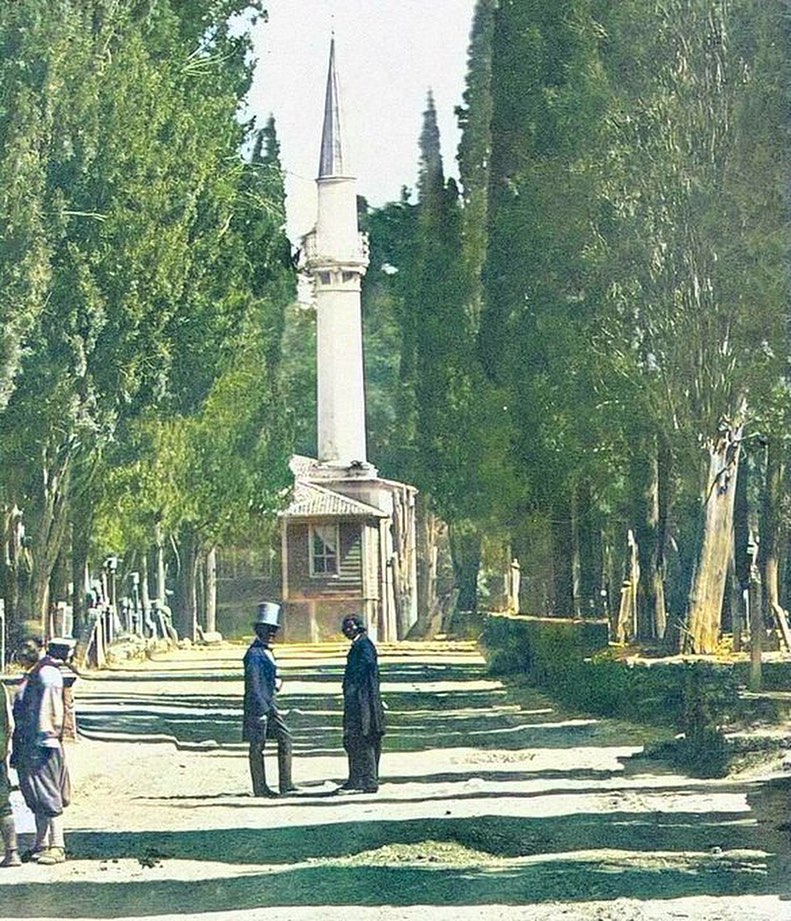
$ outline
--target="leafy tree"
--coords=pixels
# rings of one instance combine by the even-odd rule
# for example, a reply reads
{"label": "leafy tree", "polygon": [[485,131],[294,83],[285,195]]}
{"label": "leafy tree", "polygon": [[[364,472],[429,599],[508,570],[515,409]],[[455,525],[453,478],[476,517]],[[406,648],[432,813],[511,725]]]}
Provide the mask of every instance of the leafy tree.
{"label": "leafy tree", "polygon": [[581,520],[589,521],[594,509],[582,499],[608,489],[612,474],[610,447],[614,440],[599,424],[600,369],[589,347],[602,297],[598,265],[601,257],[595,223],[598,217],[598,175],[603,146],[602,132],[608,92],[600,64],[602,37],[591,2],[519,3],[505,1],[495,11],[491,71],[492,113],[488,200],[487,253],[483,274],[484,306],[479,335],[481,360],[490,379],[500,390],[509,416],[510,444],[501,446],[501,455],[511,456],[515,470],[510,522],[520,556],[539,560],[539,546],[548,546],[539,532],[548,531],[552,549],[532,583],[544,585],[545,605],[559,613],[572,613],[593,599],[597,567],[588,565],[585,584],[579,587]]}
{"label": "leafy tree", "polygon": [[457,155],[463,204],[463,249],[471,290],[468,308],[473,330],[478,333],[483,296],[481,276],[486,256],[488,202],[492,145],[492,123],[493,107],[492,84],[492,55],[496,0],[477,0],[474,13],[468,56],[468,69],[462,106],[456,108],[461,137]]}
{"label": "leafy tree", "polygon": [[[281,324],[276,309],[263,310],[264,271],[250,266],[243,234],[251,234],[256,195],[266,199],[262,184],[250,181],[238,151],[252,127],[240,124],[235,114],[252,73],[247,33],[230,29],[228,18],[249,8],[247,3],[182,4],[65,3],[54,9],[21,3],[3,11],[0,28],[5,45],[3,95],[4,170],[17,169],[6,153],[36,148],[24,168],[37,171],[29,186],[40,202],[29,210],[28,227],[18,221],[8,238],[0,273],[3,283],[28,285],[31,313],[19,328],[28,328],[16,387],[2,416],[4,469],[17,471],[3,480],[6,508],[24,508],[33,545],[33,610],[46,611],[50,577],[66,539],[70,508],[74,525],[90,531],[97,488],[106,481],[105,464],[122,460],[131,428],[154,409],[194,413],[203,405],[257,311],[275,341]],[[13,269],[14,247],[34,231],[40,239],[30,251],[37,267]],[[289,283],[281,278],[267,296],[278,305]],[[84,550],[90,543],[81,536],[73,541]],[[45,305],[36,318],[37,298]]]}
{"label": "leafy tree", "polygon": [[[205,553],[216,547],[267,541],[273,520],[266,515],[280,505],[291,441],[279,383],[280,351],[285,307],[293,297],[293,272],[285,231],[284,195],[275,126],[272,119],[256,134],[249,159],[239,171],[236,188],[228,190],[229,221],[223,226],[222,246],[209,247],[198,271],[197,294],[206,297],[205,310],[214,297],[232,304],[236,321],[218,326],[214,361],[187,363],[171,378],[177,385],[155,414],[144,420],[138,435],[154,442],[147,451],[144,441],[121,471],[118,488],[132,488],[137,496],[137,514],[129,518],[134,530],[121,542],[143,554],[152,543],[156,524],[175,537],[180,548],[178,574],[180,625],[184,632],[194,636],[198,615],[198,569]],[[180,342],[198,341],[202,332],[189,319],[180,331]],[[143,476],[153,485],[164,474],[163,485],[144,492],[144,502],[134,484]],[[169,459],[164,469],[158,454]],[[204,295],[203,279],[207,279],[208,293]],[[201,397],[207,381],[210,389]]]}
{"label": "leafy tree", "polygon": [[[684,548],[691,562],[682,569],[691,574],[688,635],[693,649],[710,651],[717,641],[731,541],[734,487],[740,446],[756,407],[769,398],[779,365],[770,355],[784,352],[775,301],[757,301],[747,283],[753,267],[744,265],[745,229],[750,227],[743,168],[749,103],[761,97],[755,49],[733,39],[747,34],[758,8],[754,3],[709,4],[687,1],[654,7],[648,16],[642,7],[620,7],[622,53],[635,42],[646,49],[651,68],[630,72],[622,82],[620,165],[624,170],[621,188],[614,198],[621,233],[613,291],[623,323],[617,337],[631,349],[632,370],[648,400],[643,402],[658,438],[670,448],[679,471],[695,471],[677,480],[682,491],[697,496],[697,535],[689,533]],[[770,270],[779,281],[785,274]]]}

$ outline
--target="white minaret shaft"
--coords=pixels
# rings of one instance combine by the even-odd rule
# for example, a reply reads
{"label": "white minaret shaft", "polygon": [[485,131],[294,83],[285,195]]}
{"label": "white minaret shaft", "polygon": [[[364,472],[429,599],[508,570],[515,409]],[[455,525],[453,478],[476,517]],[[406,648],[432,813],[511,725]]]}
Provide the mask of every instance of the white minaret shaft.
{"label": "white minaret shaft", "polygon": [[366,242],[358,231],[355,178],[350,175],[344,157],[334,39],[331,43],[318,180],[318,216],[315,230],[305,239],[306,266],[314,281],[317,316],[318,457],[321,463],[346,466],[355,461],[367,463],[360,288],[368,263]]}

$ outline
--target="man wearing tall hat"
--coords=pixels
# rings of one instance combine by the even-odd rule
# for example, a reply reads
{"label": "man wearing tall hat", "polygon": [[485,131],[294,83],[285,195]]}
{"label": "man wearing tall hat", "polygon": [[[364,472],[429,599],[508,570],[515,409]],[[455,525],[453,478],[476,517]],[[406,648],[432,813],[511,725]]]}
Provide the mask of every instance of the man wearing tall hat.
{"label": "man wearing tall hat", "polygon": [[254,797],[274,797],[278,795],[267,785],[264,758],[264,747],[267,739],[275,739],[277,743],[279,791],[282,795],[296,790],[291,779],[292,737],[276,706],[276,693],[280,686],[275,660],[271,646],[279,628],[280,605],[270,602],[263,602],[258,605],[256,619],[253,626],[256,637],[244,656],[244,673],[245,685],[243,719],[243,740],[249,742],[249,764]]}

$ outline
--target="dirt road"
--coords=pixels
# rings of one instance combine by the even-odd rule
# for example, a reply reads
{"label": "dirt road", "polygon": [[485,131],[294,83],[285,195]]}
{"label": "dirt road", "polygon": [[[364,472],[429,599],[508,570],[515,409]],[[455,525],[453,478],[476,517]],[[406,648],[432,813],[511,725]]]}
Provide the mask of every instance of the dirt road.
{"label": "dirt road", "polygon": [[[77,682],[75,689],[82,737],[67,750],[76,796],[66,815],[68,862],[60,866],[0,870],[0,918],[152,919],[371,921],[476,919],[536,921],[693,919],[697,921],[781,921],[791,919],[790,832],[782,828],[790,795],[788,780],[744,776],[716,781],[683,777],[638,756],[645,740],[637,728],[562,714],[540,695],[514,692],[489,677],[472,645],[411,645],[382,649],[383,693],[389,709],[379,794],[338,797],[333,791],[346,774],[340,731],[340,683],[345,647],[284,647],[278,656],[285,682],[281,702],[296,741],[294,772],[300,795],[270,801],[250,798],[245,747],[240,743],[241,659],[245,647],[228,645],[170,653]],[[29,832],[31,820],[17,801],[19,825]]]}

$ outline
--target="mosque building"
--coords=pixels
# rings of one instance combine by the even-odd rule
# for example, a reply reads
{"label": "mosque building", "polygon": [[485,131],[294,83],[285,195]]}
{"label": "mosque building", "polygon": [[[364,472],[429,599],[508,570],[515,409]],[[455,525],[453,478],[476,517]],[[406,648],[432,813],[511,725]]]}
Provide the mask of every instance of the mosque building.
{"label": "mosque building", "polygon": [[303,240],[303,267],[312,282],[317,318],[318,459],[295,455],[291,461],[294,484],[291,502],[281,515],[283,616],[285,640],[314,642],[337,637],[341,619],[348,614],[362,614],[373,637],[384,642],[403,638],[417,619],[415,515],[415,487],[379,477],[377,469],[367,460],[365,396],[361,309],[361,283],[368,266],[368,242],[358,229],[356,182],[350,171],[342,131],[340,98],[333,37],[331,41],[317,184],[318,209],[316,226]]}

